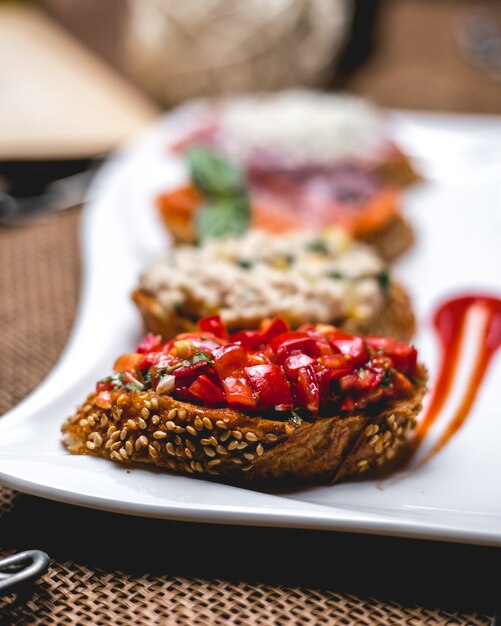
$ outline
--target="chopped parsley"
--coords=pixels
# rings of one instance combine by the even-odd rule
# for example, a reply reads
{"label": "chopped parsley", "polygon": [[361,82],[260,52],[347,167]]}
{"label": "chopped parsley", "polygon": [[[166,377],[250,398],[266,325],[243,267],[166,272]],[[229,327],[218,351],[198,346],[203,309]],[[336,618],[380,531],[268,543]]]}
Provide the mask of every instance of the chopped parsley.
{"label": "chopped parsley", "polygon": [[306,245],[306,249],[311,252],[315,252],[327,255],[329,251],[328,247],[325,241],[319,238],[318,238],[311,241]]}
{"label": "chopped parsley", "polygon": [[390,286],[391,280],[390,275],[388,270],[382,270],[377,276],[377,280],[379,284],[381,290],[383,294],[387,294]]}

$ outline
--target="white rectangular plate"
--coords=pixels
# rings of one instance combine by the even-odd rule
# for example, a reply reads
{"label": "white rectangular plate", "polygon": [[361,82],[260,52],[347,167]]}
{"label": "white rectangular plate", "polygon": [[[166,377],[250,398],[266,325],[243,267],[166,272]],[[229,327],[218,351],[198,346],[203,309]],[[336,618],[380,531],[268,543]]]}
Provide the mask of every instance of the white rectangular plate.
{"label": "white rectangular plate", "polygon": [[[84,276],[79,312],[69,344],[50,376],[34,393],[0,420],[0,482],[19,491],[74,504],[136,515],[192,521],[324,529],[501,545],[501,422],[499,410],[500,357],[495,358],[466,424],[441,453],[417,470],[380,483],[372,480],[283,491],[260,491],[140,468],[129,469],[97,458],[70,455],[60,444],[60,425],[93,388],[96,380],[108,374],[117,355],[134,348],[142,333],[140,321],[129,295],[140,273],[169,243],[152,206],[153,195],[178,181],[183,171],[170,159],[165,145],[184,123],[182,114],[168,116],[137,142],[112,158],[96,179],[83,215],[82,245]],[[438,349],[429,318],[437,304],[452,295],[469,291],[501,294],[501,123],[499,119],[394,112],[391,118],[394,135],[411,156],[428,180],[405,195],[405,212],[416,231],[417,243],[395,268],[413,297],[419,328],[415,343],[430,371],[431,385],[437,368]],[[475,333],[474,320],[462,359],[467,363]],[[435,430],[440,431],[441,416]]]}

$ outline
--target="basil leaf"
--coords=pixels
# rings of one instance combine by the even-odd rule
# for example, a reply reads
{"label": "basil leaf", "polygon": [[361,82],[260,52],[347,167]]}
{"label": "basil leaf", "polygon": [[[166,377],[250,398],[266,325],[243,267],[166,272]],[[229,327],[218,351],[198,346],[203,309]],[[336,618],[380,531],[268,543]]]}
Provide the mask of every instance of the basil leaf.
{"label": "basil leaf", "polygon": [[201,240],[208,238],[219,238],[231,235],[238,236],[243,234],[248,230],[250,223],[250,208],[246,196],[239,197],[219,199],[209,203],[202,207],[196,217],[195,223],[198,239]]}
{"label": "basil leaf", "polygon": [[206,148],[195,146],[187,151],[186,155],[192,181],[201,192],[209,198],[214,197],[218,198],[238,195],[242,194],[245,187],[245,182],[244,177],[240,169],[230,162]]}

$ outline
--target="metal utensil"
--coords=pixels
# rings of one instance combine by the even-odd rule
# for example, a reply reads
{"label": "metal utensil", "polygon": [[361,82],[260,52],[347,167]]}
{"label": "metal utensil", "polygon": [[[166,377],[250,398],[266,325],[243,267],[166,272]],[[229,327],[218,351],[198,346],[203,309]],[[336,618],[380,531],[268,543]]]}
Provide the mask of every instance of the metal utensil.
{"label": "metal utensil", "polygon": [[29,550],[6,557],[0,560],[0,594],[9,593],[20,586],[34,581],[47,571],[49,563],[49,557],[45,552],[38,550]]}

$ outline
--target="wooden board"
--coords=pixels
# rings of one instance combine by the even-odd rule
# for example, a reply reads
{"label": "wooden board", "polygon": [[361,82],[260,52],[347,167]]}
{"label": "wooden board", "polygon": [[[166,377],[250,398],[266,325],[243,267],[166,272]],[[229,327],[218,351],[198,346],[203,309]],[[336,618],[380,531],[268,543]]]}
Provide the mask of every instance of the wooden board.
{"label": "wooden board", "polygon": [[159,113],[158,108],[139,91],[102,62],[40,10],[28,4],[0,2],[0,160],[53,158],[81,158],[106,153],[132,137],[155,119]]}

